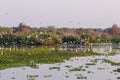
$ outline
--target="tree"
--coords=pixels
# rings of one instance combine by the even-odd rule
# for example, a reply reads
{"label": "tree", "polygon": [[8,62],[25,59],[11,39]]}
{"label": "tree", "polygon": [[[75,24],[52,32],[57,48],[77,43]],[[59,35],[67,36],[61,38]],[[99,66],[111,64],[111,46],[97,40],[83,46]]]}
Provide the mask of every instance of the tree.
{"label": "tree", "polygon": [[75,43],[79,41],[80,40],[76,37],[72,36],[63,36],[62,41],[64,42],[73,43],[74,42]]}
{"label": "tree", "polygon": [[52,26],[48,26],[48,32],[52,32],[52,33],[56,34],[57,30],[55,26],[54,25]]}

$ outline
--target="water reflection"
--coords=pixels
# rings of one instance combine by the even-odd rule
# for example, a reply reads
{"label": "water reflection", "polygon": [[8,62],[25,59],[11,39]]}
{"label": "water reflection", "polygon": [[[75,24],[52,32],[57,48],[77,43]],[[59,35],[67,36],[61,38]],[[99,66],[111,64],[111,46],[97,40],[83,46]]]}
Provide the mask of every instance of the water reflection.
{"label": "water reflection", "polygon": [[[82,52],[91,51],[98,53],[104,53],[108,54],[113,52],[118,53],[120,52],[120,48],[119,50],[120,46],[120,44],[112,43],[92,43],[88,46],[82,45],[73,45],[73,47],[67,45],[63,45],[60,47],[59,48],[63,50],[75,50],[75,52],[84,51]],[[24,50],[31,49],[40,48],[44,46],[29,45],[28,46],[20,45],[10,45],[8,46],[0,46],[0,50],[5,49],[3,48],[7,48],[11,50],[13,49],[17,49],[15,50],[20,49]],[[55,49],[53,48],[51,47],[51,49]]]}

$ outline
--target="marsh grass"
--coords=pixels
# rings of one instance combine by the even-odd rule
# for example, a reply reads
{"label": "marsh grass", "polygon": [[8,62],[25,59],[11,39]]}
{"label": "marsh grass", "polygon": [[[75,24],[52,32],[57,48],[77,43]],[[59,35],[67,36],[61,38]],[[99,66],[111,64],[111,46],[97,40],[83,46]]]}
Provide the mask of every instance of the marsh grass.
{"label": "marsh grass", "polygon": [[84,66],[79,66],[81,67],[76,67],[68,70],[71,72],[76,71],[81,71],[83,67]]}
{"label": "marsh grass", "polygon": [[25,50],[21,49],[12,49],[10,50],[9,48],[5,48],[1,50],[0,51],[0,69],[3,69],[13,67],[29,66],[33,66],[33,68],[36,64],[40,63],[41,64],[45,63],[49,64],[54,63],[65,62],[63,61],[68,60],[73,57],[77,57],[80,56],[78,57],[85,56],[91,56],[102,55],[100,54],[95,53],[91,52],[85,53],[78,52],[80,53],[76,53],[73,51],[68,51],[56,50],[56,48],[54,52],[54,50],[51,50],[51,48],[45,48],[29,49]]}

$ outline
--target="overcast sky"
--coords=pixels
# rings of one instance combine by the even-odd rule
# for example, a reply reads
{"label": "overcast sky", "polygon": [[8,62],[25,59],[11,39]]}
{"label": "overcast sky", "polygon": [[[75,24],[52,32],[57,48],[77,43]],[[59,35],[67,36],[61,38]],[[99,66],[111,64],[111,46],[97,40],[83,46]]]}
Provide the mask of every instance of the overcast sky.
{"label": "overcast sky", "polygon": [[38,27],[45,26],[54,25],[57,27],[72,27],[70,28],[78,27],[76,28],[82,27],[87,28],[85,27],[96,28],[105,28],[110,27],[114,24],[116,24],[120,25],[120,0],[0,0],[0,26],[17,26],[20,22],[24,22],[26,24],[31,26],[32,27]]}

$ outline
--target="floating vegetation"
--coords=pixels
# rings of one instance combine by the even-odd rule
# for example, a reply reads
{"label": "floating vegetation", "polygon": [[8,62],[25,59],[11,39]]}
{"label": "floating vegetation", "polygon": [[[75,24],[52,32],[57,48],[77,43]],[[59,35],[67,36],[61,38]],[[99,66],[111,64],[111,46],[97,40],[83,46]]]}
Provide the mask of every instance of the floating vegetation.
{"label": "floating vegetation", "polygon": [[96,63],[97,63],[98,59],[93,59],[95,60],[91,60],[91,62]]}
{"label": "floating vegetation", "polygon": [[55,69],[60,70],[60,67],[49,67],[49,70]]}
{"label": "floating vegetation", "polygon": [[82,75],[82,77],[78,76],[77,75],[77,79],[87,79],[87,77],[83,77]]}
{"label": "floating vegetation", "polygon": [[87,73],[91,73],[91,71],[87,71]]}
{"label": "floating vegetation", "polygon": [[112,70],[115,72],[119,72],[120,74],[120,68],[117,68],[117,70]]}
{"label": "floating vegetation", "polygon": [[116,63],[118,62],[113,62],[113,61],[106,59],[102,60],[106,63],[110,63],[112,65],[116,65],[120,66],[120,62]]}
{"label": "floating vegetation", "polygon": [[69,78],[69,75],[64,76],[67,78]]}
{"label": "floating vegetation", "polygon": [[10,78],[13,79],[15,79],[15,77]]}
{"label": "floating vegetation", "polygon": [[117,77],[117,79],[120,79],[120,77]]}
{"label": "floating vegetation", "polygon": [[81,68],[74,68],[69,70],[70,72],[75,71],[81,71]]}
{"label": "floating vegetation", "polygon": [[86,69],[82,69],[81,71],[86,71]]}
{"label": "floating vegetation", "polygon": [[75,76],[82,76],[82,74],[75,74]]}
{"label": "floating vegetation", "polygon": [[24,67],[21,69],[25,70],[27,68]]}
{"label": "floating vegetation", "polygon": [[89,68],[89,66],[85,66],[85,68]]}
{"label": "floating vegetation", "polygon": [[97,69],[100,70],[105,70],[105,68],[98,67]]}
{"label": "floating vegetation", "polygon": [[77,71],[81,71],[83,66],[79,66],[81,67],[76,68],[78,67],[74,68],[73,68],[69,70],[70,72]]}
{"label": "floating vegetation", "polygon": [[87,77],[82,75],[83,74],[78,74],[74,75],[78,77],[75,78],[80,79],[87,79]]}
{"label": "floating vegetation", "polygon": [[52,77],[52,75],[48,74],[50,75],[46,75],[43,77],[47,78]]}
{"label": "floating vegetation", "polygon": [[[75,55],[74,51],[52,51],[51,48],[39,48],[35,49],[29,49],[25,50],[21,49],[13,49],[11,50],[7,49],[3,49],[2,52],[5,54],[1,55],[0,56],[0,70],[3,69],[13,67],[18,67],[29,66],[33,68],[38,68],[38,66],[36,64],[42,63],[40,64],[46,63],[50,64],[53,63],[65,62],[63,61],[68,60],[73,57],[84,56],[89,56],[102,55],[100,54],[99,54],[91,52],[87,52],[83,54],[81,53],[83,52],[80,52],[76,54]],[[1,53],[1,50],[0,52]]]}
{"label": "floating vegetation", "polygon": [[67,65],[64,67],[70,68],[73,66],[71,65]]}
{"label": "floating vegetation", "polygon": [[27,79],[30,80],[34,80],[39,76],[37,75],[27,75]]}

